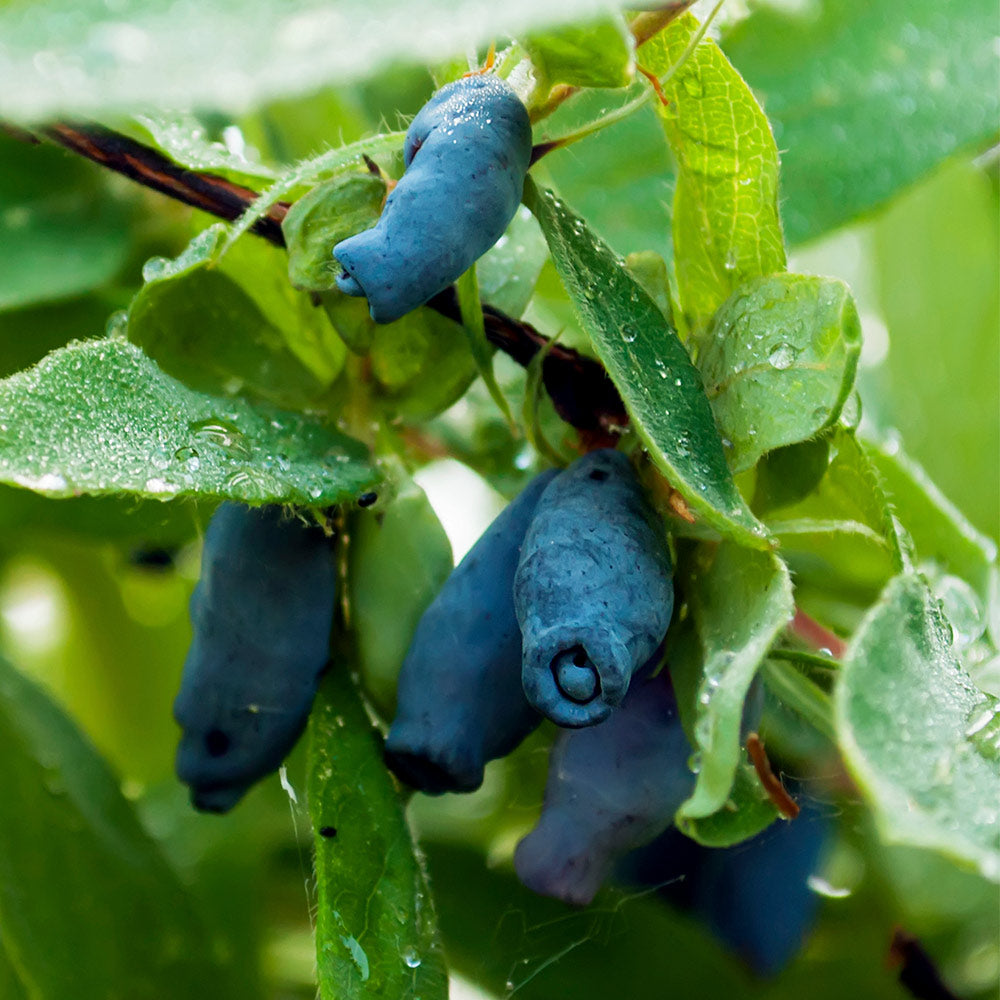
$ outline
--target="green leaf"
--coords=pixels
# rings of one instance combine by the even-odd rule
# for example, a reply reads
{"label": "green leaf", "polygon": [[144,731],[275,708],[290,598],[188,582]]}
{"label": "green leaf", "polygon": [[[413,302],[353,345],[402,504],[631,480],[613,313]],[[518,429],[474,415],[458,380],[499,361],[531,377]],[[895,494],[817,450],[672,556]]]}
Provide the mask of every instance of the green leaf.
{"label": "green leaf", "polygon": [[198,914],[179,881],[137,819],[109,769],[75,727],[45,695],[10,666],[0,660],[0,792],[7,818],[0,826],[0,924],[3,928],[3,949],[30,997],[46,1000],[70,996],[79,1000],[104,1000],[111,995],[146,1000],[161,999],[165,982],[181,996],[231,996],[214,951],[220,943]]}
{"label": "green leaf", "polygon": [[900,519],[912,536],[918,557],[934,560],[970,582],[985,596],[997,561],[997,547],[993,541],[979,532],[933,483],[921,466],[906,455],[897,440],[881,445],[866,443],[863,447],[881,476],[881,481]]}
{"label": "green leaf", "polygon": [[254,503],[272,502],[324,506],[354,497],[378,480],[363,445],[308,417],[195,392],[163,373],[137,346],[116,338],[74,344],[52,353],[35,367],[0,382],[0,481],[53,496],[125,493],[160,499],[193,494]]}
{"label": "green leaf", "polygon": [[537,75],[546,85],[563,84],[579,87],[614,88],[627,86],[632,81],[632,57],[633,41],[623,15],[619,15],[581,25],[573,25],[527,36],[522,43],[530,58]]}
{"label": "green leaf", "polygon": [[316,941],[320,996],[325,1000],[367,995],[404,1000],[434,1000],[448,997],[447,981],[426,874],[414,844],[395,785],[383,762],[381,743],[346,669],[333,669],[326,677],[311,717],[309,733],[309,806],[315,832],[317,908]]}
{"label": "green leaf", "polygon": [[752,508],[759,515],[775,509],[791,506],[807,497],[817,486],[827,472],[830,462],[830,441],[826,435],[777,449],[764,456],[757,464]]}
{"label": "green leaf", "polygon": [[365,157],[374,158],[386,155],[397,155],[401,153],[405,132],[394,132],[369,136],[346,145],[336,147],[318,155],[300,161],[286,171],[280,179],[261,193],[232,225],[226,242],[220,249],[220,256],[224,255],[251,227],[282,199],[296,192],[304,185],[313,185],[322,178],[335,177],[350,165],[363,165]]}
{"label": "green leaf", "polygon": [[[591,229],[620,255],[651,250],[669,259],[671,254],[670,205],[673,195],[673,167],[668,145],[654,109],[647,104],[607,127],[604,120],[623,105],[634,105],[632,100],[606,91],[585,90],[564,103],[550,119],[546,119],[543,133],[536,125],[536,143],[602,125],[583,142],[556,149],[531,168],[538,186],[552,187],[585,218]],[[637,84],[623,94],[639,98],[646,92]]]}
{"label": "green leaf", "polygon": [[481,295],[485,302],[510,316],[520,317],[527,307],[542,269],[548,257],[547,246],[536,221],[527,209],[521,206],[502,237],[476,264]]}
{"label": "green leaf", "polygon": [[5,377],[27,368],[41,360],[46,354],[73,341],[103,334],[109,322],[109,312],[120,303],[96,291],[88,295],[60,302],[53,302],[20,309],[0,311],[0,377]]}
{"label": "green leaf", "polygon": [[130,247],[126,213],[120,200],[101,185],[92,169],[67,157],[62,151],[45,146],[34,146],[0,135],[0,311],[75,296],[109,282],[124,267]]}
{"label": "green leaf", "polygon": [[946,12],[936,0],[913,0],[902,5],[891,0],[843,0],[785,13],[772,5],[761,5],[725,38],[724,48],[762,98],[782,150],[782,209],[789,241],[805,241],[872,210],[958,151],[977,148],[996,135],[1000,96],[996,83],[996,7],[990,0],[972,0]]}
{"label": "green leaf", "polygon": [[205,123],[194,114],[159,108],[155,110],[147,109],[135,115],[133,120],[139,128],[130,130],[127,125],[118,125],[124,130],[141,133],[137,136],[146,144],[155,146],[174,162],[190,169],[214,174],[242,184],[257,186],[264,180],[274,180],[275,174],[273,170],[259,162],[248,159],[222,142],[209,140]]}
{"label": "green leaf", "polygon": [[458,280],[455,285],[463,328],[466,334],[468,344],[478,372],[489,392],[491,397],[512,428],[516,427],[510,407],[498,383],[493,371],[493,358],[494,348],[487,339],[477,276],[476,267],[474,263]]}
{"label": "green leaf", "polygon": [[450,406],[463,395],[477,374],[476,364],[469,349],[467,332],[463,326],[429,308],[420,308],[390,324],[376,324],[368,318],[372,328],[370,353],[372,370],[381,390],[379,395],[389,414],[415,420],[429,419]]}
{"label": "green leaf", "polygon": [[342,240],[375,226],[386,195],[386,184],[383,178],[366,171],[346,173],[318,186],[294,202],[282,223],[288,254],[288,273],[292,284],[297,288],[311,291],[327,291],[333,289],[340,267],[332,256],[332,248]]}
{"label": "green leaf", "polygon": [[831,698],[826,692],[794,666],[795,654],[781,655],[785,651],[773,651],[763,667],[762,674],[769,689],[785,704],[791,708],[832,741],[836,739],[833,721],[833,707]]}
{"label": "green leaf", "polygon": [[525,188],[526,202],[541,224],[556,267],[596,351],[621,394],[637,430],[662,473],[685,499],[691,509],[719,532],[752,547],[767,547],[767,534],[749,510],[733,483],[699,374],[659,308],[627,270],[575,214],[549,192],[537,189],[529,178]]}
{"label": "green leaf", "polygon": [[795,574],[797,587],[816,586],[865,606],[874,600],[893,574],[901,570],[909,558],[906,538],[902,537],[872,463],[852,433],[839,426],[828,433],[829,463],[817,486],[805,497],[787,506],[772,507],[766,520],[769,529],[781,539],[783,555]]}
{"label": "green leaf", "polygon": [[[701,650],[700,662],[690,658],[678,666],[685,670],[697,669],[693,740],[698,767],[697,783],[692,794],[678,811],[678,821],[709,816],[725,806],[734,782],[741,753],[741,726],[744,702],[752,680],[778,634],[791,619],[794,611],[791,583],[787,568],[777,556],[724,542],[718,545],[700,545],[684,590],[691,606]],[[689,690],[694,687],[689,676],[684,686]]]}
{"label": "green leaf", "polygon": [[0,995],[9,1000],[32,1000],[27,991],[27,986],[14,967],[9,956],[1,943],[0,946]]}
{"label": "green leaf", "polygon": [[[704,324],[735,288],[749,279],[785,270],[786,260],[777,203],[779,157],[770,125],[753,94],[713,40],[703,39],[663,88],[671,104],[657,108],[678,167],[672,226],[681,305],[696,327]],[[699,25],[690,13],[676,20],[640,48],[639,59],[647,69],[661,76],[676,66]]]}
{"label": "green leaf", "polygon": [[698,362],[721,434],[731,443],[730,462],[736,472],[750,468],[764,454],[776,448],[807,440],[837,420],[853,386],[861,345],[860,323],[850,290],[843,282],[833,279],[792,274],[783,274],[749,281],[734,292],[715,313],[699,351]]}
{"label": "green leaf", "polygon": [[722,807],[709,815],[702,817],[677,816],[677,826],[687,836],[706,847],[721,848],[740,843],[756,835],[769,826],[778,816],[777,811],[764,790],[753,768],[743,760],[737,766],[729,793]]}
{"label": "green leaf", "polygon": [[996,792],[1000,781],[1000,717],[997,700],[977,690],[961,666],[954,650],[951,628],[921,577],[904,573],[892,580],[851,641],[835,696],[839,744],[847,765],[869,802],[885,840],[935,849],[976,867],[983,876],[1000,882],[999,811]]}
{"label": "green leaf", "polygon": [[348,577],[352,627],[357,641],[358,664],[365,690],[386,719],[394,715],[396,680],[421,615],[440,590],[454,566],[450,542],[423,491],[410,480],[385,508],[380,503],[370,510],[357,512],[351,520]]}
{"label": "green leaf", "polygon": [[669,273],[666,262],[660,255],[652,251],[640,251],[628,254],[625,262],[628,269],[636,280],[660,309],[669,325],[674,326]]}
{"label": "green leaf", "polygon": [[128,336],[167,373],[200,391],[218,394],[240,392],[286,408],[313,409],[342,369],[347,352],[321,309],[314,308],[306,296],[290,288],[281,252],[257,242],[244,241],[216,265],[216,256],[227,227],[220,224],[201,232],[175,261],[155,257],[144,266],[145,284],[133,301],[128,315]]}
{"label": "green leaf", "polygon": [[236,112],[276,97],[314,92],[328,86],[366,79],[394,62],[432,63],[500,37],[520,36],[533,29],[617,11],[611,0],[564,0],[554,5],[518,0],[503,5],[477,0],[456,6],[446,0],[432,0],[416,10],[406,0],[385,0],[375,5],[315,0],[259,0],[251,6],[231,0],[200,6],[180,17],[166,0],[150,0],[113,11],[100,0],[41,0],[28,11],[17,4],[0,5],[0,78],[8,82],[0,99],[0,118],[29,122],[66,115],[85,116],[149,107],[205,107]]}

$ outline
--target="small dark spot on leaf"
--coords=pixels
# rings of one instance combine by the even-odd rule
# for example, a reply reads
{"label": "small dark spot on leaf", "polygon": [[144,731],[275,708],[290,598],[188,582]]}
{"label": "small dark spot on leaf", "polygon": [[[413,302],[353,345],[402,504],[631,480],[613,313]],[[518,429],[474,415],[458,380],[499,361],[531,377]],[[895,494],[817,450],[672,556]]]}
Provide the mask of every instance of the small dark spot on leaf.
{"label": "small dark spot on leaf", "polygon": [[325,838],[331,838],[336,837],[338,830],[333,826],[322,826],[319,831],[320,835]]}
{"label": "small dark spot on leaf", "polygon": [[378,494],[373,491],[369,491],[362,494],[358,497],[357,502],[360,507],[366,508],[374,504],[378,498]]}

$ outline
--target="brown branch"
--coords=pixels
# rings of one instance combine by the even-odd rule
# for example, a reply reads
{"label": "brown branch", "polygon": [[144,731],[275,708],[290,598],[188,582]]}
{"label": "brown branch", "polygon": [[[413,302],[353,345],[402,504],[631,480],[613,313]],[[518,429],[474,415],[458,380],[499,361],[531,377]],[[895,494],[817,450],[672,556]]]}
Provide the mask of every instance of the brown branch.
{"label": "brown branch", "polygon": [[[40,134],[69,150],[169,197],[228,221],[236,220],[258,196],[257,192],[212,174],[193,171],[178,165],[156,150],[101,126],[57,123],[40,129]],[[253,226],[255,234],[278,246],[285,246],[281,223],[289,207],[288,203],[278,203]]]}
{"label": "brown branch", "polygon": [[[69,150],[169,197],[231,222],[241,216],[259,196],[257,192],[212,174],[190,170],[173,162],[157,150],[101,126],[57,123],[39,130],[41,134]],[[586,435],[589,448],[612,444],[629,419],[619,394],[601,364],[570,348],[553,344],[542,365],[543,382],[560,417]],[[511,317],[488,305],[483,305],[484,322],[488,340],[522,366],[527,366],[549,340],[530,324]],[[291,205],[279,201],[250,230],[275,245],[286,246],[280,224]],[[454,288],[446,289],[426,304],[448,318],[461,321]]]}

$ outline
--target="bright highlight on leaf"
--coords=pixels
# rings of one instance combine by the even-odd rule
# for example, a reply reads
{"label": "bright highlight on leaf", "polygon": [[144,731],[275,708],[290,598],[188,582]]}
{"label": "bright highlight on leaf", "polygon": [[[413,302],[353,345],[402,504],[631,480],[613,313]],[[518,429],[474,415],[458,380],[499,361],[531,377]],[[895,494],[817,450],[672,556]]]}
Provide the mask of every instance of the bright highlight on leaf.
{"label": "bright highlight on leaf", "polygon": [[35,367],[0,382],[0,481],[53,496],[125,493],[164,500],[194,494],[258,503],[294,503],[320,507],[355,497],[378,480],[363,446],[312,418],[195,392],[168,376],[135,346],[115,338],[77,343],[53,353]]}

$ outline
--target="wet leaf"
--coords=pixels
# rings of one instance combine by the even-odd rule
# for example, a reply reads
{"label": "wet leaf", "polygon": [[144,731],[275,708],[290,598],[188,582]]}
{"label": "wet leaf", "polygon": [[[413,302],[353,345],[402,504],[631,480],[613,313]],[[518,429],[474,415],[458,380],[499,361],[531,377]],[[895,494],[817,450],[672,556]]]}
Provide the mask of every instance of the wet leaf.
{"label": "wet leaf", "polygon": [[289,279],[296,288],[314,291],[327,291],[335,288],[335,280],[341,269],[332,255],[332,248],[342,240],[374,226],[380,214],[386,194],[385,180],[367,171],[345,174],[319,185],[294,203],[281,224],[287,247]]}
{"label": "wet leaf", "polygon": [[883,444],[865,443],[864,448],[881,477],[881,482],[899,517],[911,535],[919,558],[933,560],[973,583],[982,595],[986,595],[992,573],[996,572],[997,548],[993,540],[979,532],[939,489],[919,464],[907,456],[898,441],[890,441]]}
{"label": "wet leaf", "polygon": [[679,690],[695,691],[691,736],[698,768],[695,790],[678,811],[678,822],[707,817],[726,807],[742,754],[744,702],[751,684],[775,638],[791,619],[794,611],[791,583],[787,568],[777,556],[747,549],[725,542],[716,546],[700,545],[684,589],[691,606],[701,657],[688,657],[672,668],[672,673],[682,670],[688,675],[679,681]]}
{"label": "wet leaf", "polygon": [[[678,284],[682,307],[696,327],[705,323],[735,288],[749,279],[783,271],[786,260],[777,202],[779,157],[771,128],[753,93],[712,39],[703,39],[664,87],[670,106],[656,105],[678,167],[672,225]],[[641,47],[638,56],[645,67],[661,77],[677,64],[699,25],[692,15],[683,15]]]}
{"label": "wet leaf", "polygon": [[847,0],[784,11],[772,5],[760,5],[724,39],[724,49],[762,99],[782,150],[781,207],[790,242],[809,240],[876,207],[961,150],[978,148],[996,135],[1000,96],[996,83],[996,7],[990,0],[970,0],[952,9],[932,0],[912,0],[902,5],[891,0]]}
{"label": "wet leaf", "polygon": [[0,481],[53,496],[125,493],[160,499],[193,494],[256,503],[272,502],[323,506],[349,500],[378,480],[363,445],[308,417],[196,392],[165,374],[133,344],[113,338],[74,344],[52,353],[33,368],[0,382]]}
{"label": "wet leaf", "polygon": [[286,408],[314,409],[342,368],[347,352],[323,311],[314,307],[306,296],[289,287],[281,252],[256,242],[243,241],[218,264],[216,256],[226,229],[220,223],[198,234],[175,261],[156,257],[144,266],[145,283],[128,310],[128,336],[168,374],[201,391],[229,395],[239,392]]}
{"label": "wet leaf", "polygon": [[767,546],[767,535],[751,513],[733,483],[699,373],[661,311],[627,269],[581,220],[550,192],[536,188],[529,180],[525,190],[526,202],[536,215],[548,240],[553,260],[595,349],[622,396],[636,428],[659,468],[696,514],[722,534],[758,548]]}
{"label": "wet leaf", "polygon": [[686,835],[706,847],[721,848],[738,844],[758,834],[778,818],[777,811],[764,790],[752,766],[741,760],[737,767],[729,794],[722,808],[704,817],[679,817],[677,823],[679,829]]}
{"label": "wet leaf", "polygon": [[404,814],[402,802],[382,757],[381,739],[372,725],[344,664],[337,664],[324,681],[309,724],[309,806],[315,832],[317,909],[316,942],[320,997],[330,1000],[365,994],[411,1000],[437,1000],[448,996],[447,979],[426,875]]}
{"label": "wet leaf", "polygon": [[1000,882],[1000,809],[996,793],[1000,777],[1000,714],[997,699],[978,691],[961,666],[955,651],[951,627],[920,576],[903,574],[892,580],[850,643],[835,696],[837,728],[844,760],[869,802],[885,840],[936,849],[976,867],[986,877]]}
{"label": "wet leaf", "polygon": [[837,420],[852,388],[861,347],[860,323],[849,288],[839,280],[801,275],[783,274],[752,280],[735,291],[716,312],[700,347],[698,362],[721,434],[731,445],[728,459],[736,472],[747,469],[768,451],[809,439]]}
{"label": "wet leaf", "polygon": [[[31,998],[73,997],[82,1000],[104,1000],[110,995],[147,1000],[162,998],[164,981],[185,995],[228,996],[225,968],[218,963],[213,936],[151,838],[145,833],[104,761],[48,697],[5,662],[0,661],[0,753],[5,763],[0,776],[0,794],[8,818],[0,825],[0,921],[3,927],[3,946]],[[5,975],[0,957],[0,984]]]}

